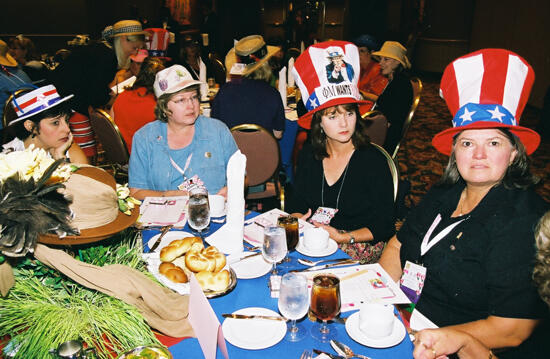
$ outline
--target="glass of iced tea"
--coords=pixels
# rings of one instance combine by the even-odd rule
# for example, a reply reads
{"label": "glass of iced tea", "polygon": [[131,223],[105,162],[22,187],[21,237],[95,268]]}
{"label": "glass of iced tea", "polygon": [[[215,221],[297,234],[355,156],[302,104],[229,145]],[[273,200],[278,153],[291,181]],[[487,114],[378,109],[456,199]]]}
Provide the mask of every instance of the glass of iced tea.
{"label": "glass of iced tea", "polygon": [[291,260],[289,256],[290,251],[295,250],[299,240],[299,229],[298,218],[289,215],[287,216],[282,216],[277,219],[277,223],[279,227],[281,227],[285,229],[287,245],[287,249],[288,251],[283,262],[288,264]]}
{"label": "glass of iced tea", "polygon": [[311,302],[310,307],[311,311],[318,319],[322,320],[322,323],[315,323],[311,329],[311,333],[314,338],[322,342],[328,342],[332,339],[336,339],[337,333],[335,328],[329,328],[327,322],[339,314],[341,305],[340,292],[340,279],[336,276],[328,273],[325,273],[314,276],[313,280],[313,285],[311,295]]}

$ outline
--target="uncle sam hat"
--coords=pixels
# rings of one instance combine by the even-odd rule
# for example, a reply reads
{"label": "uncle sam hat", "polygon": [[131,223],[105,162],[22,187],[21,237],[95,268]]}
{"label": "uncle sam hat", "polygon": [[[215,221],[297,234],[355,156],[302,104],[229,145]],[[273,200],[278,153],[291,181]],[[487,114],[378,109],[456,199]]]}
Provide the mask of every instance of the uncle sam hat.
{"label": "uncle sam hat", "polygon": [[451,153],[454,136],[464,130],[473,129],[506,128],[521,140],[525,147],[527,154],[534,153],[540,142],[540,137],[538,133],[528,128],[517,125],[527,102],[535,77],[532,67],[521,57],[515,53],[504,49],[483,49],[458,58],[446,67],[441,80],[440,89],[440,94],[444,99],[453,117],[452,123],[454,127],[436,134],[432,141],[433,146],[440,152],[447,155]]}
{"label": "uncle sam hat", "polygon": [[[344,41],[326,41],[310,46],[296,59],[293,70],[293,74],[302,96],[302,100],[308,112],[299,118],[298,123],[302,128],[310,129],[312,116],[317,111],[341,104],[354,103],[363,104],[357,84],[360,76],[359,54],[357,46],[352,43]],[[341,59],[337,66],[333,59]]]}

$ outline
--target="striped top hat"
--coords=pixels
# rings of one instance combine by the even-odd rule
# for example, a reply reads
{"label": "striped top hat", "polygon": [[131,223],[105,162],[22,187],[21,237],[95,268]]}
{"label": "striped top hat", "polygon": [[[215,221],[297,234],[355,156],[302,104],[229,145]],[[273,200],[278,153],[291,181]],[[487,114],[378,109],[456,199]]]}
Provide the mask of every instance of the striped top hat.
{"label": "striped top hat", "polygon": [[148,39],[146,43],[146,47],[149,52],[149,56],[159,57],[166,58],[167,54],[168,47],[171,42],[171,36],[169,31],[165,29],[161,28],[150,28],[143,30],[148,33]]}
{"label": "striped top hat", "polygon": [[317,111],[342,104],[353,103],[361,104],[366,102],[361,100],[360,94],[357,86],[360,74],[359,55],[357,46],[352,43],[344,41],[326,41],[309,46],[296,60],[293,70],[294,77],[302,95],[302,100],[308,112],[299,118],[298,122],[300,126],[307,129],[311,127],[312,115]]}
{"label": "striped top hat", "polygon": [[432,141],[433,146],[443,154],[450,155],[454,136],[464,130],[472,129],[507,128],[522,141],[528,154],[534,153],[540,142],[540,136],[534,131],[528,128],[519,126],[519,120],[527,102],[535,77],[532,67],[520,56],[508,50],[500,49],[483,49],[458,58],[446,67],[441,80],[440,94],[444,99],[453,117],[452,123],[453,127],[436,134]]}
{"label": "striped top hat", "polygon": [[17,117],[7,124],[9,126],[56,106],[70,99],[74,96],[72,94],[62,98],[58,93],[56,89],[53,85],[47,85],[28,92],[12,100],[12,105],[16,113]]}

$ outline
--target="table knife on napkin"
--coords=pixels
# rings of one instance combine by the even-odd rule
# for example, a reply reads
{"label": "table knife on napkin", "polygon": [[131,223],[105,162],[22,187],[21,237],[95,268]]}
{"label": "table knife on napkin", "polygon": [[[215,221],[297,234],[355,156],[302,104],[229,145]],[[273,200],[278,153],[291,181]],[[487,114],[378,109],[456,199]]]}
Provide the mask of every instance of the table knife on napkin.
{"label": "table knife on napkin", "polygon": [[277,316],[254,315],[249,315],[237,314],[229,313],[225,313],[221,315],[225,318],[240,319],[260,319],[271,320],[286,321],[288,320],[283,317]]}
{"label": "table knife on napkin", "polygon": [[336,355],[326,352],[317,349],[313,349],[313,352],[318,355],[323,354],[327,356],[332,359],[347,359],[347,357],[338,355]]}
{"label": "table knife on napkin", "polygon": [[359,263],[359,261],[350,259],[350,260],[340,262],[331,264],[321,265],[311,267],[303,269],[297,270],[292,270],[289,272],[301,272],[312,271],[321,270],[333,267],[343,266],[355,264]]}

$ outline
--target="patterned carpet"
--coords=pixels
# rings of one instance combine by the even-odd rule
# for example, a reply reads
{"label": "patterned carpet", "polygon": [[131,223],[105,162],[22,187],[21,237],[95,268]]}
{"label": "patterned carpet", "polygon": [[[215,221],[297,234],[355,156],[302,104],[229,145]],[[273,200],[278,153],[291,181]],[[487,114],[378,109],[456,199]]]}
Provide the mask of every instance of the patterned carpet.
{"label": "patterned carpet", "polygon": [[[439,179],[449,158],[437,152],[431,144],[431,140],[435,134],[451,126],[451,116],[445,103],[438,95],[439,78],[432,75],[420,76],[424,86],[419,105],[412,123],[398,153],[398,157],[401,179],[408,179],[411,183],[411,190],[404,203],[409,207],[416,205],[429,188]],[[532,161],[532,172],[541,178],[541,182],[535,190],[548,201],[550,201],[550,183],[548,179],[550,171],[550,142],[543,143],[530,157]],[[525,110],[521,120],[521,125],[535,129],[540,117],[540,110],[529,106]]]}

